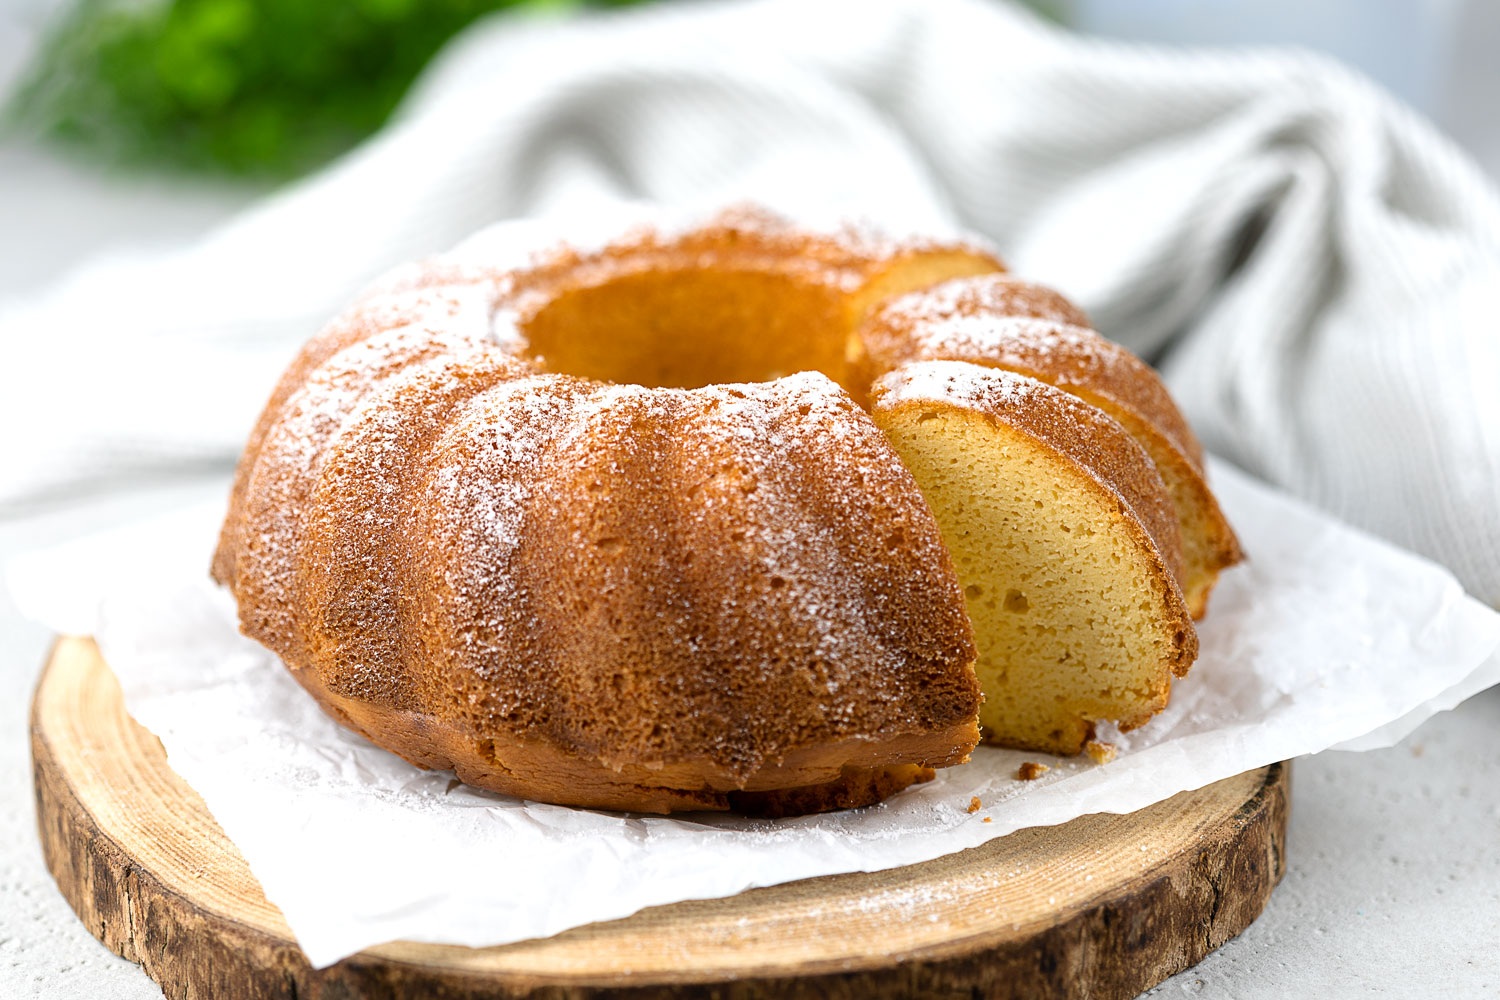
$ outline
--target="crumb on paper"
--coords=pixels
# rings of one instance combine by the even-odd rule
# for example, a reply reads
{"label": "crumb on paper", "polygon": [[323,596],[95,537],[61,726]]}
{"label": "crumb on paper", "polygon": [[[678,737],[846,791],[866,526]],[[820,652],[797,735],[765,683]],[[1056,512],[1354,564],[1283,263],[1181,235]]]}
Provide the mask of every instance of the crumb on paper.
{"label": "crumb on paper", "polygon": [[987,816],[982,818],[982,822],[987,823],[993,822],[991,816]]}
{"label": "crumb on paper", "polygon": [[1085,745],[1085,753],[1097,764],[1104,764],[1110,762],[1116,757],[1117,749],[1113,743],[1094,740],[1088,740]]}
{"label": "crumb on paper", "polygon": [[1047,766],[1036,762],[1028,761],[1021,764],[1016,773],[1017,780],[1028,781],[1035,780],[1051,769]]}
{"label": "crumb on paper", "polygon": [[977,796],[972,796],[968,805],[967,810],[971,814],[978,811],[982,806],[981,799]]}
{"label": "crumb on paper", "polygon": [[1420,743],[1411,744],[1410,752],[1413,757],[1419,757],[1423,756],[1426,747]]}

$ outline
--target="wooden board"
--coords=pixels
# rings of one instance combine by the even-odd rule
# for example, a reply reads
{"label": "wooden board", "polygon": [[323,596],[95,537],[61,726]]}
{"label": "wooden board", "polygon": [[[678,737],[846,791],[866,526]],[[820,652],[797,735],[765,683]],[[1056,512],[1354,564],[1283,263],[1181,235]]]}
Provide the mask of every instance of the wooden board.
{"label": "wooden board", "polygon": [[659,906],[621,920],[581,927],[547,939],[482,949],[399,942],[373,948],[320,971],[310,968],[284,922],[196,793],[168,767],[159,741],[125,714],[117,681],[89,640],[65,638],[56,645],[31,706],[37,817],[47,864],[78,916],[107,947],[142,966],[170,998],[522,997],[797,996],[1130,997],[1194,963],[1255,920],[1283,872],[1289,768],[1278,764],[1181,795],[1130,816],[1090,815],[1058,827],[1024,830],[958,854],[892,871],[812,879],[715,900]]}

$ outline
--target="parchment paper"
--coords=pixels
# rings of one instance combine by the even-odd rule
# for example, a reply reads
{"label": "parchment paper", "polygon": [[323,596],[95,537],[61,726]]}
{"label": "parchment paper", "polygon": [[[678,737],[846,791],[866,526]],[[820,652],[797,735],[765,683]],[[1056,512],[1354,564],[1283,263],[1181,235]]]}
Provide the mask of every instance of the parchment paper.
{"label": "parchment paper", "polygon": [[[1341,524],[1216,463],[1211,468],[1216,489],[1250,559],[1224,576],[1200,630],[1202,652],[1189,677],[1175,684],[1170,709],[1129,735],[1105,734],[1121,751],[1108,765],[980,747],[971,762],[869,809],[779,821],[708,815],[666,819],[535,804],[456,785],[449,773],[423,772],[346,731],[325,716],[267,651],[238,635],[232,602],[208,581],[206,568],[223,507],[200,507],[19,559],[9,569],[10,586],[22,611],[64,633],[93,634],[122,685],[128,711],[162,740],[171,765],[199,792],[283,914],[315,967],[386,940],[405,939],[483,946],[549,935],[579,924],[625,916],[643,907],[839,872],[883,869],[943,856],[1024,827],[1054,824],[1094,811],[1125,812],[1267,763],[1333,748],[1368,749],[1393,744],[1427,718],[1500,680],[1500,616],[1467,596],[1446,570]],[[1041,779],[1021,783],[1012,776],[1025,759],[1050,765]],[[971,795],[984,805],[969,814]]]}

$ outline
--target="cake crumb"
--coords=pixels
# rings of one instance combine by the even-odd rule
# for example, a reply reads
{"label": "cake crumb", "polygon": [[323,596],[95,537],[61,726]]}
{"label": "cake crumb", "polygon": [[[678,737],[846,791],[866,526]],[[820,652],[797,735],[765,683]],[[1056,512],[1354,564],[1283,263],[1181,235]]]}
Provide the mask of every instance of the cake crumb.
{"label": "cake crumb", "polygon": [[1024,781],[1035,780],[1050,769],[1048,766],[1036,762],[1028,761],[1021,764],[1016,773],[1016,779]]}
{"label": "cake crumb", "polygon": [[993,822],[991,816],[987,816],[982,818],[982,822],[987,823]]}
{"label": "cake crumb", "polygon": [[1117,752],[1115,745],[1111,743],[1094,740],[1088,740],[1085,745],[1085,753],[1097,764],[1104,764],[1113,760]]}
{"label": "cake crumb", "polygon": [[970,800],[967,810],[971,814],[979,810],[982,805],[980,798],[977,796],[973,796]]}

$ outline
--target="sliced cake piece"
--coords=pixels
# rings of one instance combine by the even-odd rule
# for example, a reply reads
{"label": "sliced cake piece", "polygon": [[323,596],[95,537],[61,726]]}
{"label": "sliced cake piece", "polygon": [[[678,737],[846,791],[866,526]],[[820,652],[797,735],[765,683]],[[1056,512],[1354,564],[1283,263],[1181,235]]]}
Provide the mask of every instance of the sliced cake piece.
{"label": "sliced cake piece", "polygon": [[1056,291],[999,274],[952,280],[925,292],[893,299],[871,315],[859,333],[872,378],[914,360],[958,360],[1014,371],[1056,386],[1107,412],[1148,452],[1171,496],[1182,537],[1184,574],[1180,579],[1192,616],[1202,617],[1219,572],[1243,559],[1239,544],[1203,476],[1201,446],[1153,370],[1127,350],[1088,329],[1086,316]]}
{"label": "sliced cake piece", "polygon": [[1065,392],[1029,377],[963,362],[937,361],[908,364],[883,375],[873,387],[872,414],[916,479],[934,513],[962,583],[978,649],[976,668],[985,697],[979,717],[988,740],[1009,746],[1067,754],[1080,752],[1098,720],[1138,727],[1167,704],[1172,675],[1183,676],[1197,655],[1197,638],[1177,578],[1181,557],[1177,521],[1161,477],[1140,445],[1111,416]]}

